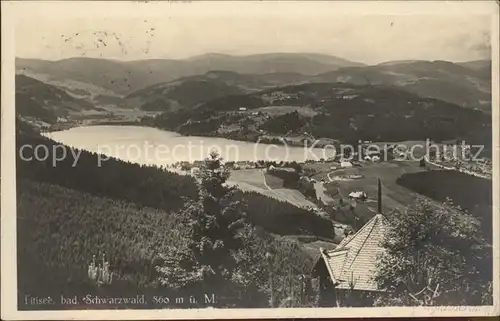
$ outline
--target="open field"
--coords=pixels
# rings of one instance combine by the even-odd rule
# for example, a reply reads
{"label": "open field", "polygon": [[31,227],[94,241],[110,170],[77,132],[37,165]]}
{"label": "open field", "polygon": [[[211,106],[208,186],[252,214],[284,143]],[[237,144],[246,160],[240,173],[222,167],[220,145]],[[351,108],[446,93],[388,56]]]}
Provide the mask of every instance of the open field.
{"label": "open field", "polygon": [[284,180],[280,178],[273,175],[271,175],[267,173],[264,174],[265,178],[266,185],[270,188],[274,190],[277,189],[282,189],[284,185]]}
{"label": "open field", "polygon": [[[404,174],[422,172],[427,170],[420,167],[418,162],[400,162],[394,161],[378,163],[365,162],[359,167],[332,170],[331,167],[336,165],[332,162],[306,164],[304,168],[312,168],[317,172],[313,176],[318,182],[324,179],[324,194],[329,204],[338,205],[343,202],[345,206],[349,204],[349,193],[357,191],[364,191],[369,199],[365,202],[357,202],[355,210],[357,214],[370,219],[377,210],[377,190],[378,178],[382,182],[382,201],[383,211],[387,213],[395,209],[401,209],[414,202],[418,194],[398,184],[397,180]],[[297,206],[304,207],[310,206],[316,208],[317,206],[308,200],[297,190],[282,188],[282,181],[271,175],[265,175],[261,170],[255,169],[232,171],[230,180],[233,184],[237,184],[241,189],[258,192],[264,195],[288,202]],[[354,179],[346,177],[359,177]],[[335,180],[339,177],[344,179]]]}
{"label": "open field", "polygon": [[70,112],[66,122],[58,122],[50,126],[49,131],[59,131],[81,126],[106,125],[138,125],[138,121],[147,116],[149,117],[157,115],[159,113],[157,112],[144,111],[135,109],[126,109],[117,107],[113,105],[108,105],[104,106],[96,107],[93,109]]}
{"label": "open field", "polygon": [[363,206],[368,210],[377,212],[377,197],[378,179],[381,179],[382,191],[382,208],[385,213],[397,208],[403,208],[415,200],[417,194],[401,186],[396,182],[399,177],[404,174],[425,171],[425,169],[420,168],[416,162],[387,162],[376,164],[368,163],[364,166],[338,170],[331,172],[330,177],[337,176],[341,177],[351,175],[361,176],[360,178],[347,180],[329,182],[325,184],[326,189],[326,193],[337,201],[341,198],[347,201],[351,192],[362,191],[366,193],[368,197],[368,201],[363,204],[356,205],[359,212]]}
{"label": "open field", "polygon": [[[359,217],[370,219],[377,211],[377,199],[378,179],[381,179],[382,191],[382,210],[384,214],[389,214],[392,210],[403,209],[414,202],[421,195],[439,202],[445,201],[446,197],[450,197],[454,203],[480,219],[487,239],[491,239],[491,216],[492,206],[491,181],[456,171],[429,167],[425,169],[419,166],[419,162],[399,161],[379,163],[363,163],[361,167],[356,167],[345,169],[327,170],[331,164],[323,163],[323,171],[319,164],[314,164],[319,173],[315,175],[319,178],[325,178],[326,193],[334,200],[332,205],[341,206],[347,215],[351,211]],[[358,191],[365,192],[368,198],[365,202],[349,200],[349,193]],[[353,175],[358,178],[347,178]]]}
{"label": "open field", "polygon": [[245,183],[253,186],[260,189],[268,189],[265,183],[265,179],[264,179],[262,171],[258,169],[243,169],[241,170],[236,170],[232,171],[229,180],[236,183]]}
{"label": "open field", "polygon": [[84,111],[78,114],[71,117],[71,120],[87,121],[91,122],[108,121],[135,121],[139,120],[143,117],[148,116],[153,116],[159,113],[155,112],[146,111],[135,109],[129,109],[121,108],[111,105],[106,106],[100,106],[98,110],[91,110],[87,112]]}
{"label": "open field", "polygon": [[272,185],[279,188],[274,188],[266,183],[266,177],[262,170],[258,169],[247,169],[245,170],[238,170],[232,171],[228,183],[232,185],[236,185],[244,191],[252,191],[283,201],[288,202],[298,207],[305,208],[311,207],[313,208],[317,208],[316,204],[313,203],[305,198],[305,196],[298,191],[293,189],[288,189],[281,187],[284,186],[275,180]]}

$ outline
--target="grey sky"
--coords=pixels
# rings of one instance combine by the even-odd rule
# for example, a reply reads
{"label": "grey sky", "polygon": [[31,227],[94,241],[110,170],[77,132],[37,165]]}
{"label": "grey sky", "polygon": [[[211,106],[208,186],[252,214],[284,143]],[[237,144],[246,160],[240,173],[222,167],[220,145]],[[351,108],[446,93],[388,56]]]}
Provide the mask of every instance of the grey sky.
{"label": "grey sky", "polygon": [[274,52],[310,52],[330,54],[354,61],[368,63],[412,59],[461,61],[490,58],[490,35],[491,21],[489,16],[460,14],[446,15],[363,15],[350,13],[343,15],[322,12],[308,11],[303,15],[286,13],[286,5],[273,7],[275,11],[250,14],[210,13],[206,14],[170,11],[164,15],[130,15],[106,18],[95,15],[76,16],[76,14],[44,15],[34,13],[18,18],[16,30],[16,56],[20,57],[48,59],[53,60],[78,56],[97,57],[130,60],[161,58],[184,58],[209,52],[225,53],[238,55]]}

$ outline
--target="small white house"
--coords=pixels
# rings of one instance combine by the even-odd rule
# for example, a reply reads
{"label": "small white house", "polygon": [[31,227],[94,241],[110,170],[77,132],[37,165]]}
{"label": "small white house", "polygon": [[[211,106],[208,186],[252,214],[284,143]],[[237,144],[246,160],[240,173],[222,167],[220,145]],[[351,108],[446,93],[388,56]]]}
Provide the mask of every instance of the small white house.
{"label": "small white house", "polygon": [[349,195],[350,198],[353,199],[366,199],[367,197],[366,193],[361,191],[357,191],[355,192],[351,192]]}
{"label": "small white house", "polygon": [[191,168],[191,174],[194,175],[198,174],[200,172],[200,168],[196,167],[192,167],[194,168]]}
{"label": "small white house", "polygon": [[349,168],[353,167],[353,164],[351,162],[347,161],[341,161],[340,166],[343,168]]}
{"label": "small white house", "polygon": [[239,111],[247,111],[247,108],[243,107],[241,107],[240,106]]}

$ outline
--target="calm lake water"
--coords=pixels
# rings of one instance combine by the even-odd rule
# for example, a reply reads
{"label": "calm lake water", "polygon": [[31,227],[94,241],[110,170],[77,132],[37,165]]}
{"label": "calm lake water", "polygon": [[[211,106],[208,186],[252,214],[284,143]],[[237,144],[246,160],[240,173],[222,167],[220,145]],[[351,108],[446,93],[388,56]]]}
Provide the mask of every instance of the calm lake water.
{"label": "calm lake water", "polygon": [[67,130],[43,134],[47,137],[71,147],[96,152],[128,161],[148,165],[167,165],[182,161],[190,161],[202,160],[207,157],[211,150],[215,150],[227,161],[256,161],[260,160],[281,161],[295,161],[300,162],[310,159],[325,158],[332,155],[332,151],[328,150],[265,144],[238,141],[221,138],[190,136],[182,136],[176,133],[147,127],[111,125],[113,126],[98,126],[78,127]]}

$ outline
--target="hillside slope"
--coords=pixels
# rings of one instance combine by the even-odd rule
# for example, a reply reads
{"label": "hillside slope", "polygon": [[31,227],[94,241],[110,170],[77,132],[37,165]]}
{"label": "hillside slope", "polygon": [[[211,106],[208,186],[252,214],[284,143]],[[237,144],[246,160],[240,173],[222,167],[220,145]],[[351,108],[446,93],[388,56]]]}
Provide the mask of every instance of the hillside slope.
{"label": "hillside slope", "polygon": [[239,74],[235,72],[218,70],[214,70],[201,75],[185,77],[172,81],[153,85],[133,92],[129,94],[121,101],[120,106],[127,108],[140,108],[144,110],[175,110],[187,108],[192,108],[198,105],[221,97],[255,92],[267,88],[271,88],[280,85],[288,84],[305,81],[308,76],[295,73],[275,73],[258,75],[252,74]]}
{"label": "hillside slope", "polygon": [[[124,101],[128,106],[131,96],[138,98],[132,101],[134,106],[145,102],[150,102],[151,96],[155,97],[154,101],[170,100],[169,94],[164,91],[159,93],[157,87],[167,88],[179,82],[196,81],[212,82],[237,87],[244,92],[248,93],[253,91],[267,89],[271,87],[308,83],[341,82],[358,85],[378,85],[395,86],[423,97],[434,98],[466,108],[477,109],[487,112],[491,112],[491,61],[484,60],[462,63],[454,63],[443,61],[395,61],[372,66],[365,66],[343,67],[333,71],[316,75],[308,75],[288,72],[264,74],[241,74],[225,71],[212,71],[202,75],[182,78],[172,82],[148,87],[130,94]],[[197,102],[202,103],[215,98],[224,92],[215,90],[213,95],[200,96]],[[196,97],[199,95],[195,89],[190,92],[185,90],[184,95]],[[205,87],[214,86],[216,84],[207,84]],[[227,90],[230,95],[237,93]],[[211,59],[223,59],[216,56]],[[173,106],[180,106],[174,102]]]}
{"label": "hillside slope", "polygon": [[16,75],[15,82],[16,90],[15,94],[16,104],[16,111],[18,115],[30,118],[38,119],[48,123],[52,123],[56,121],[58,117],[65,117],[72,114],[81,112],[85,110],[90,110],[94,108],[92,104],[84,100],[78,99],[71,96],[63,90],[29,77],[22,75]]}
{"label": "hillside slope", "polygon": [[[55,185],[27,180],[18,180],[17,232],[18,238],[18,300],[20,310],[31,310],[37,307],[25,304],[25,295],[56,296],[62,295],[82,297],[91,294],[101,296],[119,297],[136,296],[138,292],[147,296],[146,305],[120,305],[119,308],[160,308],[151,299],[151,295],[180,295],[166,286],[161,286],[158,281],[158,274],[155,267],[161,263],[158,253],[166,253],[169,246],[180,246],[184,241],[187,227],[180,224],[177,218],[157,209],[139,206],[130,202],[95,195]],[[255,273],[257,292],[268,292],[267,272],[264,254],[268,252],[273,254],[273,261],[276,295],[279,300],[285,299],[290,290],[293,283],[293,292],[298,293],[304,284],[297,278],[291,283],[290,276],[309,274],[314,262],[304,248],[297,242],[274,236],[259,229],[254,235],[248,236],[248,250],[253,259],[252,263]],[[94,255],[98,265],[104,253],[114,275],[112,285],[99,288],[88,278],[87,269]],[[266,294],[251,299],[237,302],[238,307],[256,307],[266,305]],[[77,309],[81,306],[55,304],[47,309]],[[94,309],[110,309],[105,305],[95,305]],[[197,306],[186,302],[187,307],[192,308]],[[282,284],[287,280],[286,289]]]}
{"label": "hillside slope", "polygon": [[341,68],[335,71],[318,75],[311,80],[315,82],[333,82],[337,81],[363,85],[370,84],[394,85],[423,97],[433,98],[452,103],[463,107],[479,109],[485,111],[491,111],[491,61],[481,61],[458,64],[445,61],[404,61],[400,62],[390,62],[372,66]]}
{"label": "hillside slope", "polygon": [[171,81],[183,77],[202,74],[212,70],[223,70],[241,73],[259,74],[280,73],[298,73],[312,75],[337,69],[341,67],[352,66],[359,66],[360,64],[331,56],[311,54],[297,54],[279,53],[270,54],[243,56],[235,56],[215,54],[211,54],[194,57],[186,60],[158,59],[135,61],[117,61],[87,58],[73,58],[56,61],[47,61],[43,60],[16,58],[16,70],[49,75],[53,78],[61,80],[70,79],[95,85],[112,91],[117,94],[126,94],[151,85]]}
{"label": "hillside slope", "polygon": [[58,291],[84,293],[92,289],[86,273],[86,267],[91,261],[93,255],[108,254],[107,259],[111,261],[118,280],[127,283],[133,280],[141,287],[155,281],[155,254],[162,250],[162,246],[175,243],[179,229],[174,217],[160,210],[140,206],[131,202],[98,196],[52,184],[38,182],[27,180],[18,180],[17,190],[18,204],[18,242],[20,246],[19,261],[19,288],[25,295],[35,290],[37,286],[44,285],[44,292],[51,293]]}
{"label": "hillside slope", "polygon": [[145,110],[175,110],[187,108],[191,108],[201,103],[228,95],[241,94],[246,92],[241,85],[243,76],[235,73],[227,72],[210,72],[204,75],[182,78],[169,82],[158,84],[135,91],[128,95],[121,101],[120,106],[128,108],[139,108]]}
{"label": "hillside slope", "polygon": [[122,96],[109,89],[95,85],[95,84],[68,78],[54,76],[48,73],[43,73],[20,69],[15,71],[17,75],[23,75],[40,81],[59,88],[75,98],[85,100],[97,106],[100,106],[112,104],[116,104],[121,100]]}
{"label": "hillside slope", "polygon": [[[306,132],[317,138],[328,138],[355,143],[359,140],[388,141],[423,140],[427,138],[435,140],[455,139],[461,137],[482,141],[487,139],[491,144],[491,119],[487,114],[434,99],[423,98],[396,87],[360,85],[354,85],[343,83],[314,83],[277,88],[245,95],[226,96],[201,105],[193,110],[166,113],[148,121],[156,126],[173,130],[189,135],[206,135],[221,136],[254,141],[263,136],[276,133],[290,137],[300,135]],[[288,132],[282,132],[284,127],[289,127]],[[241,107],[247,108],[242,112]]]}
{"label": "hillside slope", "polygon": [[[147,294],[165,294],[169,289],[159,287],[155,267],[159,262],[159,253],[165,252],[165,246],[179,245],[186,227],[178,223],[174,213],[185,203],[196,198],[197,187],[192,177],[167,172],[157,168],[128,163],[112,159],[97,167],[97,154],[83,151],[77,161],[70,152],[66,158],[61,158],[60,148],[57,155],[61,160],[55,167],[50,163],[54,155],[53,142],[40,136],[28,125],[19,120],[17,145],[46,145],[51,154],[47,161],[17,159],[17,213],[19,302],[21,309],[34,309],[33,305],[24,305],[24,295],[74,295],[83,296],[88,294],[134,296],[139,292]],[[329,235],[334,233],[332,222],[304,210],[254,193],[238,193],[233,197],[239,197],[248,202],[248,219],[257,226],[255,233],[247,237],[248,248],[253,254],[252,267],[257,271],[266,271],[267,262],[263,254],[269,252],[273,254],[277,290],[290,274],[301,275],[309,272],[313,263],[298,242],[288,241],[269,233],[286,234],[304,232],[309,235],[316,233]],[[98,261],[104,252],[114,274],[112,286],[99,289],[88,279],[87,268],[94,254]],[[268,278],[262,277],[263,282],[257,281],[258,290],[266,291]],[[246,301],[237,303],[242,307],[261,303]],[[302,282],[295,282],[293,291],[298,292]],[[290,222],[285,226],[281,224],[285,216]],[[281,298],[287,294],[278,291],[277,296]],[[55,306],[65,309],[70,307]]]}

